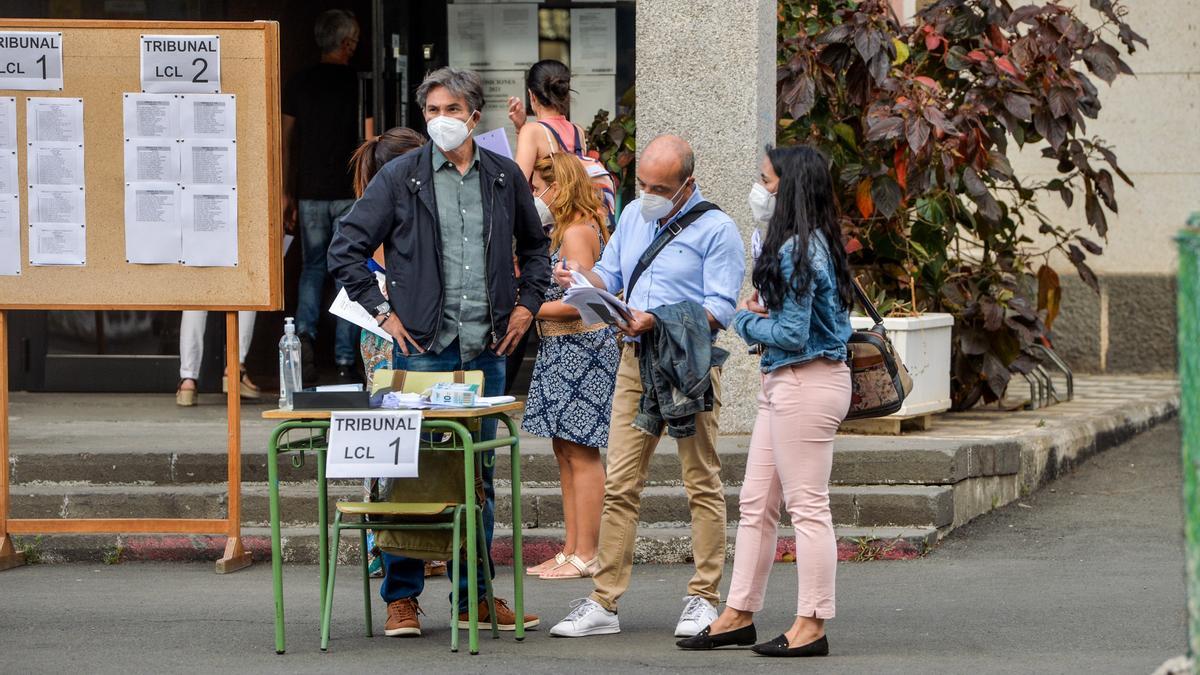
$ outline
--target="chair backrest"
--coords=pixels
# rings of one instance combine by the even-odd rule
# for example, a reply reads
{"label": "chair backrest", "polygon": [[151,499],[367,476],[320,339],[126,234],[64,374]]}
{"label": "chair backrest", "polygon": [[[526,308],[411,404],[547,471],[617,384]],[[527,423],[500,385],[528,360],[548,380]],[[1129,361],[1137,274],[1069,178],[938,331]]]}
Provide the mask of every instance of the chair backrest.
{"label": "chair backrest", "polygon": [[482,370],[429,372],[399,370],[379,369],[373,375],[371,396],[376,396],[379,392],[422,393],[439,383],[450,382],[472,384],[478,385],[481,393],[484,387],[484,374]]}

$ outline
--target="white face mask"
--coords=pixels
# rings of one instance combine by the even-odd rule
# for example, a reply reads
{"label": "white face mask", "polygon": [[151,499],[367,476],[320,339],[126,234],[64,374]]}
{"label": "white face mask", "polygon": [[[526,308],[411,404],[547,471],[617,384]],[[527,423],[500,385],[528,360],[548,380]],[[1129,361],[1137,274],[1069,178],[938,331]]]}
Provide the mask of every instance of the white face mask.
{"label": "white face mask", "polygon": [[534,204],[539,216],[542,225],[544,229],[549,230],[554,224],[554,218],[552,213],[548,206],[540,196],[534,197]]}
{"label": "white face mask", "polygon": [[460,147],[471,135],[471,130],[463,120],[453,117],[442,115],[427,121],[427,131],[429,136],[438,148],[445,152],[453,151]]}
{"label": "white face mask", "polygon": [[770,193],[761,183],[755,182],[750,191],[748,199],[749,205],[755,221],[759,223],[768,224],[774,212],[776,204],[776,194]]}
{"label": "white face mask", "polygon": [[685,182],[670,199],[657,195],[650,194],[643,190],[640,191],[640,210],[643,218],[648,221],[657,221],[665,217],[671,212],[675,205],[675,200],[688,184],[685,180]]}

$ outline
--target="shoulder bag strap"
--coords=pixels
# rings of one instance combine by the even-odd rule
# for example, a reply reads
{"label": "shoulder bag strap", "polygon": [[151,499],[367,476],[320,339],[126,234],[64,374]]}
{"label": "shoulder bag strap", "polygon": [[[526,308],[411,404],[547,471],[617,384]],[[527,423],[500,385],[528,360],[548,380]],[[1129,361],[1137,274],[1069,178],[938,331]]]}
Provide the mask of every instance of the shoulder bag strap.
{"label": "shoulder bag strap", "polygon": [[689,212],[665,228],[666,232],[659,234],[639,259],[637,264],[624,288],[624,295],[626,299],[630,298],[633,289],[644,272],[661,251],[676,237],[702,215],[706,212],[713,210],[719,211],[721,207],[706,201],[702,201],[694,206]]}
{"label": "shoulder bag strap", "polygon": [[852,279],[854,293],[858,302],[863,309],[877,325],[882,326],[883,319],[861,286],[857,279]]}

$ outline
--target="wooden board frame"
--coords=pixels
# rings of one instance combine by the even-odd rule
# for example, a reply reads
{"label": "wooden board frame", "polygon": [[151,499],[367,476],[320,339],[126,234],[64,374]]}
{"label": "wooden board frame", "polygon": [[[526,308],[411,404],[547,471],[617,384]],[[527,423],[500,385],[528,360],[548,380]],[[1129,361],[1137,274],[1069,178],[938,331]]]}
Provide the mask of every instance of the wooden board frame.
{"label": "wooden board frame", "polygon": [[[279,30],[276,22],[196,22],[0,19],[0,30],[63,31],[64,89],[60,91],[0,90],[0,95],[17,97],[18,185],[26,187],[25,97],[76,97],[84,99],[87,265],[80,267],[36,267],[28,264],[28,190],[21,189],[22,275],[0,277],[0,309],[113,310],[279,310],[283,304],[282,205],[282,162],[280,140]],[[122,93],[140,91],[139,37],[143,34],[216,34],[222,37],[222,92],[237,95],[238,264],[237,268],[133,264],[124,260],[124,191]]]}
{"label": "wooden board frame", "polygon": [[[181,22],[0,19],[0,30],[62,30],[65,87],[61,92],[5,91],[0,94],[22,97],[47,95],[84,97],[85,173],[88,221],[109,226],[88,228],[89,266],[99,259],[90,276],[87,268],[33,268],[24,264],[21,277],[0,277],[0,571],[24,564],[24,554],[15,550],[11,534],[56,533],[128,533],[225,534],[227,539],[224,555],[216,564],[217,573],[228,573],[252,564],[242,542],[240,528],[241,432],[240,377],[229,377],[227,397],[228,419],[227,449],[228,511],[226,519],[109,518],[105,519],[10,519],[7,309],[108,310],[213,310],[226,312],[226,363],[239,364],[238,310],[272,311],[282,309],[282,168],[280,148],[279,34],[277,22]],[[238,146],[238,185],[261,189],[242,190],[239,205],[239,268],[218,268],[134,265],[124,262],[123,162],[113,161],[112,141],[123,142],[123,127],[110,137],[88,127],[88,120],[97,118],[90,105],[120,111],[123,92],[140,91],[139,38],[143,33],[245,35],[248,30],[261,33],[261,80],[238,81],[237,67],[227,68],[225,47],[222,54],[222,91],[239,95],[237,114],[238,136],[259,141]],[[128,69],[116,90],[87,95],[86,74],[71,68],[83,55],[72,51],[72,34],[85,30],[128,31],[100,66],[111,70],[123,64]],[[117,278],[124,287],[115,297],[102,295],[105,256],[92,256],[93,234],[108,246],[107,263],[112,263],[112,248],[120,244]],[[156,294],[170,281],[199,300],[164,300]],[[25,138],[23,106],[18,105],[18,141]],[[19,161],[19,185],[25,185],[25,162]],[[27,227],[27,208],[22,201],[22,231]],[[242,287],[225,285],[230,278],[244,282]],[[110,180],[91,181],[97,172]],[[259,124],[250,123],[257,108]],[[253,149],[261,142],[261,154]]]}

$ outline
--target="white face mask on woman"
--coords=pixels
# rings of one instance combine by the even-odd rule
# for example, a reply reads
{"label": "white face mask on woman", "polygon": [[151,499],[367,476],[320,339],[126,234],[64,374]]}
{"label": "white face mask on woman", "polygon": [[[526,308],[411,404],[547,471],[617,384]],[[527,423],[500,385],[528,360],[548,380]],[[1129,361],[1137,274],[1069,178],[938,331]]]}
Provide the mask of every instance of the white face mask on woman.
{"label": "white face mask on woman", "polygon": [[761,183],[755,182],[750,191],[748,198],[749,205],[754,219],[757,223],[768,224],[774,212],[776,205],[776,194],[768,192],[765,186]]}
{"label": "white face mask on woman", "polygon": [[668,215],[674,207],[676,199],[689,184],[686,180],[670,199],[658,195],[650,194],[643,190],[640,191],[640,210],[643,218],[649,221],[657,221]]}
{"label": "white face mask on woman", "polygon": [[471,134],[471,130],[463,120],[453,117],[442,115],[427,121],[427,131],[432,141],[444,152],[452,152],[461,146]]}

